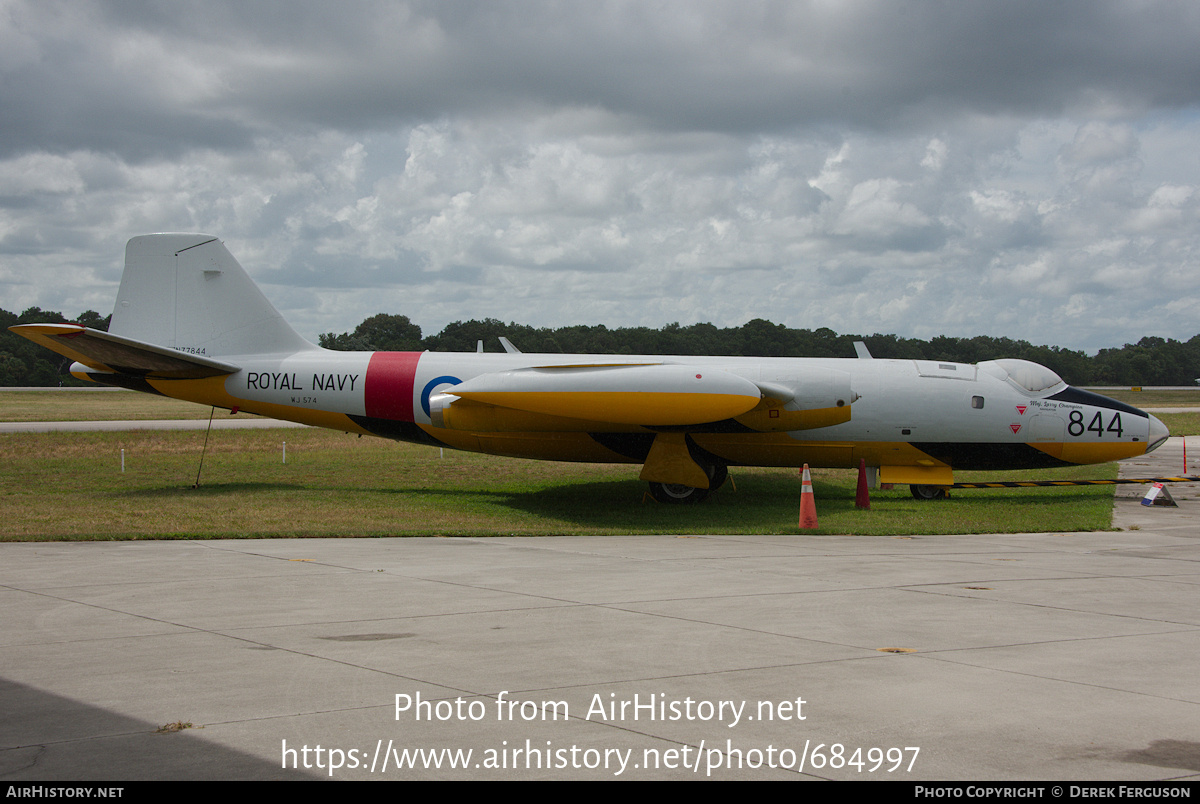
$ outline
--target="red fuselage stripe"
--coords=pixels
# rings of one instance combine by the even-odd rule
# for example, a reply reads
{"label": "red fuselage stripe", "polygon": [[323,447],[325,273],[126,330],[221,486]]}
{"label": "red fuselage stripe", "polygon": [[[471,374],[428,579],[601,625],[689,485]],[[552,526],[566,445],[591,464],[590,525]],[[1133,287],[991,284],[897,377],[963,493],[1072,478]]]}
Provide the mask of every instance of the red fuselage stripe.
{"label": "red fuselage stripe", "polygon": [[365,410],[366,416],[397,421],[414,422],[413,397],[416,367],[421,356],[420,352],[376,352],[371,355],[365,379]]}

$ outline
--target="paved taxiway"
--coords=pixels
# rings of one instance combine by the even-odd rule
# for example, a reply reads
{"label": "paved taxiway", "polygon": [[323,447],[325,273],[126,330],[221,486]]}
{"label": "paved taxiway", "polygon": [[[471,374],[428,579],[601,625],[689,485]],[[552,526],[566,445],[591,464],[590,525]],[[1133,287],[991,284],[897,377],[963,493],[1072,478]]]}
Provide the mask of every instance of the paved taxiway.
{"label": "paved taxiway", "polygon": [[[0,433],[88,432],[109,432],[143,430],[200,430],[209,427],[209,419],[188,420],[182,419],[165,420],[54,421],[14,422],[0,422]],[[308,425],[267,418],[256,418],[240,419],[213,419],[211,423],[213,429],[228,430],[253,429],[302,428]]]}
{"label": "paved taxiway", "polygon": [[[1115,532],[913,537],[806,536],[367,539],[0,544],[0,780],[326,778],[327,769],[283,770],[284,756],[328,766],[331,748],[363,767],[335,770],[333,778],[613,778],[626,756],[625,778],[702,778],[713,749],[742,751],[742,769],[713,771],[715,778],[1157,780],[1200,776],[1200,500],[1195,487],[1173,486],[1180,508],[1141,507],[1142,487],[1119,487]],[[466,770],[368,770],[378,746],[471,750]],[[911,772],[829,767],[832,743],[850,760],[856,749],[896,748]],[[497,697],[503,690],[508,701],[566,701],[569,720],[526,722],[520,705],[497,718]],[[667,718],[600,719],[589,707],[631,700],[668,702]],[[1180,473],[1182,445],[1176,440],[1123,470],[1132,476]],[[740,722],[701,718],[706,703],[746,702]],[[433,721],[394,711],[397,694],[428,700]],[[745,765],[796,762],[808,743],[805,773]],[[794,706],[767,720],[759,702]],[[154,731],[176,721],[193,727],[170,734]],[[508,767],[483,768],[489,752]],[[678,767],[645,768],[653,756]],[[677,766],[700,759],[699,772]]]}

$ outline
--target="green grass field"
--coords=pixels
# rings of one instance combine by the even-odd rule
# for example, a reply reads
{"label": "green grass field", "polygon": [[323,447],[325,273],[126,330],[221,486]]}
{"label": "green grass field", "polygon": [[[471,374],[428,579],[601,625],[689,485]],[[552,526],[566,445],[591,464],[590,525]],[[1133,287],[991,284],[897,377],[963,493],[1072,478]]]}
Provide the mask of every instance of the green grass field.
{"label": "green grass field", "polygon": [[[194,488],[204,431],[0,435],[0,540],[89,540],[102,539],[369,536],[797,533],[799,482],[795,470],[732,468],[732,483],[699,507],[662,505],[647,500],[637,466],[536,462],[440,450],[317,430],[213,431],[198,488]],[[1111,527],[1112,487],[1093,487],[956,491],[950,501],[917,502],[904,487],[873,494],[871,511],[854,509],[855,472],[844,470],[813,471],[820,532],[872,535],[1093,530]],[[1021,473],[1021,477],[1114,477],[1115,465],[1049,473]],[[125,449],[126,472],[120,472],[120,450]],[[287,440],[287,464],[280,460]]]}
{"label": "green grass field", "polygon": [[1200,406],[1200,385],[1193,389],[1182,390],[1172,389],[1167,390],[1151,389],[1141,390],[1123,389],[1095,389],[1096,393],[1139,407],[1195,407]]}
{"label": "green grass field", "polygon": [[1168,428],[1172,436],[1193,436],[1200,435],[1200,413],[1157,413],[1156,415]]}
{"label": "green grass field", "polygon": [[[23,391],[0,390],[0,421],[13,422],[42,421],[92,421],[182,419],[208,419],[210,408],[192,403],[134,391],[106,389],[54,389]],[[237,418],[255,418],[247,414],[236,414]],[[219,416],[230,417],[229,411],[219,411]]]}
{"label": "green grass field", "polygon": [[[668,506],[648,501],[636,466],[533,462],[422,447],[317,430],[213,431],[198,488],[194,488],[204,431],[95,433],[0,434],[0,540],[91,540],[95,539],[481,535],[798,533],[799,480],[794,469],[732,468],[732,482],[702,506]],[[817,469],[813,473],[821,532],[887,536],[953,533],[1101,530],[1111,527],[1112,486],[957,491],[945,502],[917,502],[904,487],[873,493],[871,511],[854,509],[855,471]],[[209,408],[126,391],[0,391],[0,421],[207,418]],[[1116,464],[1063,470],[996,474],[963,472],[956,480],[1114,478]],[[1176,435],[1200,432],[1200,413],[1158,414]],[[1196,404],[1197,393],[1172,391],[1168,401],[1130,400],[1149,406]],[[125,450],[126,472],[120,472],[121,449]],[[288,460],[281,460],[285,440]]]}

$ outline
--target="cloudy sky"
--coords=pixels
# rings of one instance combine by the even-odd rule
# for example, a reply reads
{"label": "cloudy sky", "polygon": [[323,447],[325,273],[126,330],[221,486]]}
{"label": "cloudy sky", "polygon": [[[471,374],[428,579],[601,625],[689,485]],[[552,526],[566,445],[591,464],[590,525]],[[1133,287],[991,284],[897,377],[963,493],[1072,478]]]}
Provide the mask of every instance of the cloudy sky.
{"label": "cloudy sky", "polygon": [[342,332],[376,312],[404,313],[431,335],[453,320],[490,317],[547,327],[578,323],[619,326],[706,322],[732,327],[758,317],[795,327],[916,337],[994,335],[1093,351],[1152,335],[1186,340],[1200,331],[1200,4],[1188,1],[792,2],[298,2],[116,2],[0,0],[0,308],[111,312],[128,237],[155,231],[202,231],[220,236],[300,333]]}

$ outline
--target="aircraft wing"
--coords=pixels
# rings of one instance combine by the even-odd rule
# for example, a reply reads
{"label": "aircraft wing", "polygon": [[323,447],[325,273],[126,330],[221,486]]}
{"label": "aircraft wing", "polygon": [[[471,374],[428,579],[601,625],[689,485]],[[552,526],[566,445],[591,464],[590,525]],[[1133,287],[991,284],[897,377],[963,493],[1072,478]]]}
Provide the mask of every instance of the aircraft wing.
{"label": "aircraft wing", "polygon": [[[732,418],[758,407],[764,394],[754,382],[720,369],[662,363],[626,364],[567,365],[526,368],[479,375],[445,390],[444,394],[467,402],[471,406],[484,405],[538,415],[645,426],[677,426],[703,424]],[[455,405],[455,399],[442,407],[442,411]]]}
{"label": "aircraft wing", "polygon": [[151,344],[74,324],[26,324],[9,327],[11,331],[99,372],[117,373],[141,377],[171,379],[196,379],[229,374],[239,371],[240,367],[201,355],[197,355]]}

